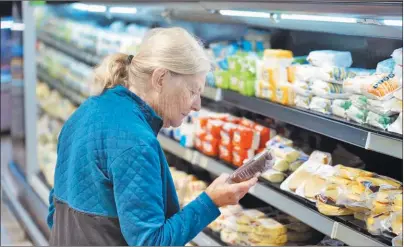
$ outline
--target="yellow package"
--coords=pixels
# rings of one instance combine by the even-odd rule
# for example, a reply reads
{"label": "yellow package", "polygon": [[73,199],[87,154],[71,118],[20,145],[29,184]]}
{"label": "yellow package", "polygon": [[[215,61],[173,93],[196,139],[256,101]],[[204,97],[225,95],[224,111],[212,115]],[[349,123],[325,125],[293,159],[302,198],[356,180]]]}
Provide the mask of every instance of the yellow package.
{"label": "yellow package", "polygon": [[274,90],[272,86],[267,82],[266,82],[263,80],[257,80],[255,84],[255,96],[259,98],[261,98],[272,101],[274,100]]}
{"label": "yellow package", "polygon": [[274,245],[278,245],[283,244],[287,242],[287,235],[288,234],[284,233],[280,235],[273,236],[267,235],[260,235],[253,233],[251,233],[249,238],[250,242],[257,244],[255,245],[258,246],[268,246],[266,245],[257,245],[259,243],[263,244],[264,243],[269,244],[269,246]]}
{"label": "yellow package", "polygon": [[285,234],[287,232],[287,228],[283,225],[277,221],[271,218],[265,218],[263,219],[258,219],[256,222],[252,232],[256,235],[259,236],[263,235],[269,237],[274,237]]}
{"label": "yellow package", "polygon": [[290,163],[295,161],[299,158],[300,154],[298,151],[291,147],[282,145],[276,145],[272,147],[273,152],[276,157]]}
{"label": "yellow package", "polygon": [[292,84],[286,82],[284,83],[279,83],[276,87],[274,98],[275,98],[274,101],[281,104],[290,106],[294,105],[294,100],[295,94]]}
{"label": "yellow package", "polygon": [[264,52],[264,57],[266,58],[270,58],[287,59],[292,59],[293,57],[293,52],[289,50],[275,49],[265,49]]}
{"label": "yellow package", "polygon": [[247,209],[249,210],[244,210],[237,219],[237,224],[242,225],[249,225],[253,223],[259,219],[265,217],[265,214],[262,212],[258,210],[254,209]]}

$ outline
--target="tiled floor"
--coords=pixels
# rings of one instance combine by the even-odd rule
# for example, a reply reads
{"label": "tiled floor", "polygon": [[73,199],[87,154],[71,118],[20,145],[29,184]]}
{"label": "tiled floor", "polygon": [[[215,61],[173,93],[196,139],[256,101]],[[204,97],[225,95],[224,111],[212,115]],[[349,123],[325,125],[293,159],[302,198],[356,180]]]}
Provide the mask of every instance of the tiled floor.
{"label": "tiled floor", "polygon": [[[4,203],[2,197],[1,202],[1,246],[32,246],[32,243],[26,238],[25,233],[23,229],[9,208],[6,203]],[[1,139],[1,173],[3,177],[7,171],[7,165],[11,158],[11,153],[12,151],[10,138],[2,136]]]}

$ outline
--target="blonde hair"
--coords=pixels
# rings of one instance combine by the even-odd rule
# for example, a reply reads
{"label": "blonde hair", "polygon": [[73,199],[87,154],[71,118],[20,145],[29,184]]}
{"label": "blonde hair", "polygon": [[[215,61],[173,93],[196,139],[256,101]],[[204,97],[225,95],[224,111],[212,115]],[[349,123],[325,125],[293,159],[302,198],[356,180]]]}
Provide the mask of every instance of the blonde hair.
{"label": "blonde hair", "polygon": [[138,50],[138,54],[133,54],[134,56],[130,63],[128,63],[128,54],[119,53],[107,56],[98,67],[95,68],[91,87],[92,94],[98,94],[104,90],[118,85],[122,85],[128,88],[132,86],[144,93],[145,87],[145,83],[155,69],[160,68],[166,69],[177,74],[190,75],[196,74],[202,72],[208,72],[211,68],[211,63],[200,41],[182,28],[175,27],[173,28],[159,28],[151,29],[145,36]]}

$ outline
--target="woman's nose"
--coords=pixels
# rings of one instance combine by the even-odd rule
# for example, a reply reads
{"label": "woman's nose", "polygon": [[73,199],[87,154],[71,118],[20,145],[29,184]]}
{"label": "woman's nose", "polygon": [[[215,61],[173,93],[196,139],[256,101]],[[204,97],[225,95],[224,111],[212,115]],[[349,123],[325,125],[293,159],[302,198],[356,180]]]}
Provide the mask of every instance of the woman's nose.
{"label": "woman's nose", "polygon": [[192,106],[192,110],[194,111],[199,111],[201,108],[201,97],[199,94],[193,102]]}

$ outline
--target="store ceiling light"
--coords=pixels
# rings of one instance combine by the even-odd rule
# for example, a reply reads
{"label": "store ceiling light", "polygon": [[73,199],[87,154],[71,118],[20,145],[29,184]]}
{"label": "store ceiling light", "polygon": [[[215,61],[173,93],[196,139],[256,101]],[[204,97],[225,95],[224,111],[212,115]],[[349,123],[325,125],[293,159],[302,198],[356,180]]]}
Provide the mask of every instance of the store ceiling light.
{"label": "store ceiling light", "polygon": [[137,9],[133,7],[110,7],[109,10],[110,13],[127,14],[135,14],[137,11]]}
{"label": "store ceiling light", "polygon": [[248,17],[265,18],[270,18],[270,13],[262,12],[245,11],[227,10],[220,10],[219,12],[221,15],[230,16]]}
{"label": "store ceiling light", "polygon": [[290,14],[281,14],[281,19],[290,20],[295,20],[314,21],[332,22],[349,23],[357,23],[357,19],[356,18],[342,17],[326,16],[310,15]]}
{"label": "store ceiling light", "polygon": [[10,29],[12,27],[13,23],[13,22],[12,20],[8,20],[6,21],[1,21],[1,25],[0,23],[1,29]]}
{"label": "store ceiling light", "polygon": [[383,22],[385,25],[392,26],[401,26],[402,28],[403,24],[402,20],[383,20]]}
{"label": "store ceiling light", "polygon": [[106,12],[107,8],[106,6],[100,5],[87,4],[79,3],[75,3],[71,6],[74,8],[78,10],[93,12]]}

